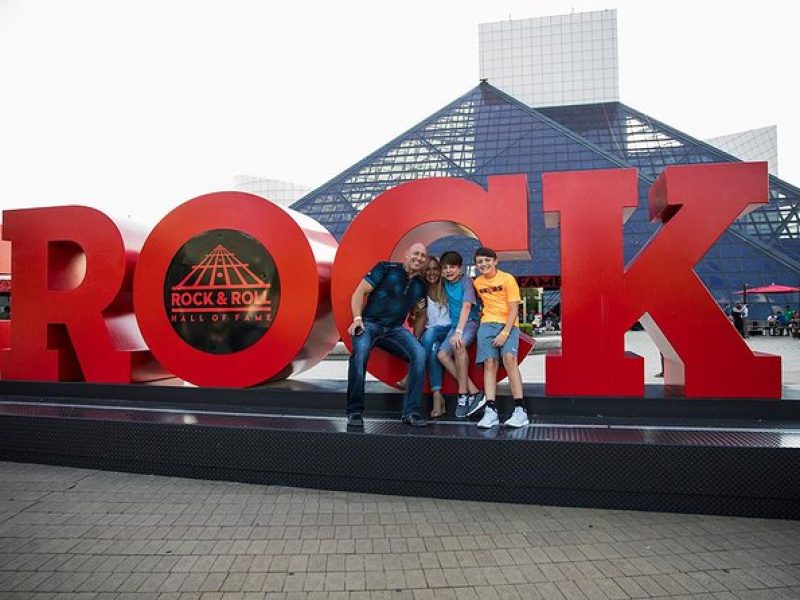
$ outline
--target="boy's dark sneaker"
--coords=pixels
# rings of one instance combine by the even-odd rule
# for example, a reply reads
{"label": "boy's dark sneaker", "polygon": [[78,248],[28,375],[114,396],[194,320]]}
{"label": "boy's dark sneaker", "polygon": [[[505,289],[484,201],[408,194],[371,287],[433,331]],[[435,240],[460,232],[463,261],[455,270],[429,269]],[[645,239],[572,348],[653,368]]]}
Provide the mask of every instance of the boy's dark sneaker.
{"label": "boy's dark sneaker", "polygon": [[459,394],[457,401],[457,406],[455,412],[455,417],[460,419],[467,418],[467,406],[469,397],[465,394]]}
{"label": "boy's dark sneaker", "polygon": [[359,413],[354,413],[347,415],[347,427],[364,428],[364,421],[362,415]]}
{"label": "boy's dark sneaker", "polygon": [[482,408],[486,403],[485,393],[479,391],[475,394],[471,394],[467,397],[466,412],[466,416],[470,416]]}

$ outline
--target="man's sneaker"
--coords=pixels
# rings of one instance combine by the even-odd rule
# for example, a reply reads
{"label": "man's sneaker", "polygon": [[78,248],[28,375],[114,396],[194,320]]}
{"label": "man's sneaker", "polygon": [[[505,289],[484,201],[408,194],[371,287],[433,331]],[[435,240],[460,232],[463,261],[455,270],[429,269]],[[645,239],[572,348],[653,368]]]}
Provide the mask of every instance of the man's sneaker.
{"label": "man's sneaker", "polygon": [[362,428],[364,427],[364,423],[362,415],[359,413],[353,413],[348,415],[347,416],[347,427],[351,427]]}
{"label": "man's sneaker", "polygon": [[487,429],[491,428],[499,424],[499,419],[498,414],[496,410],[492,408],[487,406],[485,409],[482,419],[478,422],[477,426],[478,428]]}
{"label": "man's sneaker", "polygon": [[521,407],[517,406],[509,419],[502,424],[506,427],[518,428],[526,426],[529,424],[529,419],[526,411]]}
{"label": "man's sneaker", "polygon": [[409,425],[413,427],[419,428],[427,426],[427,423],[419,414],[413,413],[412,414],[406,415],[401,418],[401,420],[404,424]]}
{"label": "man's sneaker", "polygon": [[455,417],[460,419],[467,418],[467,409],[468,397],[465,393],[458,396],[457,406],[455,412]]}
{"label": "man's sneaker", "polygon": [[470,394],[467,398],[466,409],[466,415],[471,416],[480,409],[486,404],[486,399],[484,393],[480,391],[474,394]]}

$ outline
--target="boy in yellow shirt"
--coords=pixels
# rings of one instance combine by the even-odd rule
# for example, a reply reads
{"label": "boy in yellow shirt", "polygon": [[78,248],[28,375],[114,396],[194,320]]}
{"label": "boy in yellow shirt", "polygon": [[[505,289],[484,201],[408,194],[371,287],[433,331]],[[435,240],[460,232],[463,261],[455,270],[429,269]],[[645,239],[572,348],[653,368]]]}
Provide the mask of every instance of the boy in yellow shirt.
{"label": "boy in yellow shirt", "polygon": [[490,248],[482,247],[475,251],[475,264],[480,275],[472,282],[483,305],[483,311],[477,337],[476,364],[484,364],[484,385],[486,404],[483,416],[477,427],[487,429],[499,424],[498,412],[495,404],[496,396],[496,379],[500,359],[506,370],[515,404],[515,408],[510,418],[503,423],[504,426],[518,428],[528,425],[529,421],[523,398],[522,380],[517,361],[519,338],[518,310],[521,301],[519,288],[515,279],[511,274],[497,269],[497,253]]}

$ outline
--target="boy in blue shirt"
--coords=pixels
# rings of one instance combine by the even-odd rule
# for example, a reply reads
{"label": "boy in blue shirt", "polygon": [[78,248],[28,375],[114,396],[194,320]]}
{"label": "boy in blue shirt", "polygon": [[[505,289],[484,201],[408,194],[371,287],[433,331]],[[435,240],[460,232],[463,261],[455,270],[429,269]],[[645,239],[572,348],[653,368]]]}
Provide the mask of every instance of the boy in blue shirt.
{"label": "boy in blue shirt", "polygon": [[479,325],[478,307],[474,289],[471,279],[463,275],[463,259],[459,253],[449,250],[441,256],[440,260],[445,292],[448,302],[452,326],[437,355],[441,363],[450,375],[454,377],[458,384],[458,402],[455,414],[457,418],[465,418],[480,409],[485,403],[483,395],[468,375],[469,363],[467,348],[474,343]]}

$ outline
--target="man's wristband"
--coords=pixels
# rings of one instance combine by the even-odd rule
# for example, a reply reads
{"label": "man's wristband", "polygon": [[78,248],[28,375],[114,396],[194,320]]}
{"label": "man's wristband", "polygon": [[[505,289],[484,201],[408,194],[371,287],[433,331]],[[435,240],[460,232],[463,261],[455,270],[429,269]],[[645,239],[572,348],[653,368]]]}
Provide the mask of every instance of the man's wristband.
{"label": "man's wristband", "polygon": [[457,329],[456,328],[455,333],[459,335],[463,335],[463,330],[459,330]]}
{"label": "man's wristband", "polygon": [[363,320],[361,316],[355,316],[353,319],[354,321],[357,320],[364,322],[363,321]]}
{"label": "man's wristband", "polygon": [[509,333],[503,330],[501,330],[498,335],[504,335],[502,336],[508,337],[509,335]]}

